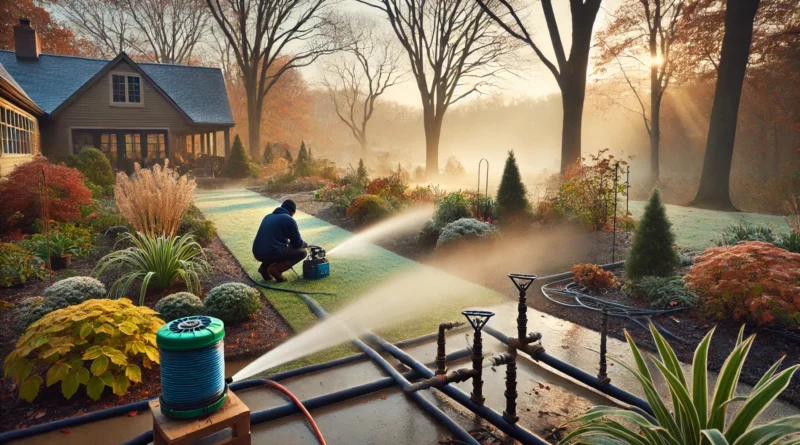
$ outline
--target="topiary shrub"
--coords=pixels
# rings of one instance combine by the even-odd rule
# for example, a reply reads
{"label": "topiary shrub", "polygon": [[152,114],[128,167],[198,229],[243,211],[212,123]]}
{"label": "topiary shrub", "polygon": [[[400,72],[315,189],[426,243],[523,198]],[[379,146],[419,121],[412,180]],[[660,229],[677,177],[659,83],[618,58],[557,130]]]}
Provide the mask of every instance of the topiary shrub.
{"label": "topiary shrub", "polygon": [[508,154],[500,184],[497,193],[497,208],[500,218],[507,220],[514,220],[525,217],[530,214],[530,204],[527,198],[527,190],[525,186],[522,182],[521,177],[513,149]]}
{"label": "topiary shrub", "polygon": [[[136,307],[127,299],[114,300],[89,300],[77,305],[49,313],[28,328],[4,361],[4,376],[13,378],[19,390],[19,397],[30,402],[36,398],[43,382],[50,386],[60,381],[62,395],[69,400],[82,385],[86,385],[86,394],[93,400],[99,399],[107,385],[111,387],[114,394],[121,396],[125,395],[131,382],[137,383],[142,381],[142,371],[140,365],[149,369],[160,362],[156,341],[156,332],[164,323],[151,308]],[[46,371],[46,380],[40,376]]]}
{"label": "topiary shrub", "polygon": [[471,206],[466,194],[460,191],[451,193],[446,196],[437,203],[436,210],[432,219],[442,228],[447,224],[463,218],[470,218],[473,216]]}
{"label": "topiary shrub", "polygon": [[80,210],[82,206],[86,206],[92,204],[92,193],[84,184],[84,176],[76,169],[49,163],[44,157],[38,157],[33,160],[19,165],[7,176],[0,180],[0,196],[2,196],[2,206],[0,206],[0,225],[4,225],[8,228],[15,228],[19,227],[27,231],[36,219],[41,217],[41,191],[39,185],[39,179],[43,168],[47,179],[49,215],[52,220],[66,222],[76,221],[81,217]]}
{"label": "topiary shrub", "polygon": [[658,307],[663,307],[684,306],[691,307],[697,304],[699,297],[693,292],[685,288],[685,282],[681,276],[663,277],[645,276],[636,281],[631,281],[627,283],[622,287],[622,291],[627,294],[639,298],[644,298],[650,301],[653,306]]}
{"label": "topiary shrub", "polygon": [[259,311],[261,307],[259,291],[242,283],[231,282],[220,285],[214,288],[209,292],[204,301],[207,314],[220,319],[227,323],[234,324],[246,320],[250,315]]}
{"label": "topiary shrub", "polygon": [[613,273],[603,269],[596,264],[576,264],[572,266],[571,271],[573,274],[573,281],[582,286],[595,289],[607,289],[616,286],[616,279]]}
{"label": "topiary shrub", "polygon": [[391,214],[392,209],[388,202],[382,197],[375,195],[366,194],[356,197],[347,209],[346,215],[354,220],[357,225],[366,225],[377,221]]}
{"label": "topiary shrub", "polygon": [[707,250],[695,258],[695,264],[684,277],[688,287],[701,297],[700,306],[707,316],[714,319],[732,319],[736,321],[750,321],[762,326],[767,326],[779,323],[800,324],[800,254],[792,253],[768,243],[753,241],[745,241],[732,246],[715,247]]}
{"label": "topiary shrub", "polygon": [[675,241],[675,236],[671,229],[672,225],[666,216],[666,209],[661,200],[659,189],[654,189],[652,192],[636,231],[633,243],[625,262],[625,268],[628,275],[634,281],[645,276],[672,276],[680,261],[677,253],[673,248]]}
{"label": "topiary shrub", "polygon": [[156,304],[154,308],[161,316],[164,320],[169,321],[189,316],[202,315],[205,311],[205,306],[200,298],[188,292],[179,292],[167,296],[159,300]]}
{"label": "topiary shrub", "polygon": [[104,284],[95,278],[84,276],[77,276],[58,281],[46,289],[41,295],[55,304],[57,303],[59,307],[54,307],[54,310],[81,303],[90,299],[102,299],[106,298],[107,292]]}
{"label": "topiary shrub", "polygon": [[482,239],[487,238],[495,234],[498,230],[495,226],[472,218],[463,218],[445,225],[442,229],[436,244],[437,249],[457,242],[475,239]]}
{"label": "topiary shrub", "polygon": [[89,147],[83,149],[76,155],[72,155],[67,158],[67,165],[77,169],[93,184],[102,188],[106,188],[115,184],[115,178],[112,166],[108,158],[98,149]]}
{"label": "topiary shrub", "polygon": [[240,138],[236,135],[233,142],[231,154],[225,163],[223,170],[224,175],[229,178],[240,179],[247,178],[250,174],[250,170],[247,155]]}

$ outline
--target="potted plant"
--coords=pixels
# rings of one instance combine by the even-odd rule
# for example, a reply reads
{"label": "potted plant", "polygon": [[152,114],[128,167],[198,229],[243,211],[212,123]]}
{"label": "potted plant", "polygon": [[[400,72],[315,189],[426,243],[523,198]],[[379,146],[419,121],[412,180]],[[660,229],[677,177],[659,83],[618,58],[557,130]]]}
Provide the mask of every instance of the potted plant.
{"label": "potted plant", "polygon": [[58,270],[65,269],[70,267],[73,254],[76,252],[77,246],[74,240],[58,232],[52,232],[49,238],[49,253],[48,250],[48,242],[44,237],[40,238],[36,250],[36,256],[46,261],[49,257],[50,267],[54,270]]}

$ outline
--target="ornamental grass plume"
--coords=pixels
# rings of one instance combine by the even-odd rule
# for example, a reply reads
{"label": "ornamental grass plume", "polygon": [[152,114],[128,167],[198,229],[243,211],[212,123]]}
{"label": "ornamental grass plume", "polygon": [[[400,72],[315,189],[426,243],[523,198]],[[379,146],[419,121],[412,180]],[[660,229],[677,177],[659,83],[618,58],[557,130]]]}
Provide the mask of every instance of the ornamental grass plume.
{"label": "ornamental grass plume", "polygon": [[129,177],[124,173],[120,172],[117,176],[117,182],[115,188],[115,197],[117,206],[121,213],[137,232],[141,232],[149,236],[173,236],[177,233],[183,215],[191,204],[196,186],[195,181],[187,178],[168,168],[168,160],[165,160],[164,167],[156,164],[150,169],[142,169],[136,162],[134,174]]}

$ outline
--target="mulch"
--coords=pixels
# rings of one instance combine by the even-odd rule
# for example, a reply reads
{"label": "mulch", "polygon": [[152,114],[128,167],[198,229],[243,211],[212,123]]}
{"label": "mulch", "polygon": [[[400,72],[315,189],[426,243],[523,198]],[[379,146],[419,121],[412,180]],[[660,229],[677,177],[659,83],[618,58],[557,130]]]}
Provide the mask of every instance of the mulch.
{"label": "mulch", "polygon": [[[69,401],[60,394],[60,385],[56,384],[49,388],[43,386],[33,404],[19,399],[11,378],[0,379],[0,432],[27,427],[60,419],[156,397],[160,394],[160,377],[157,369],[153,370],[143,369],[143,383],[131,385],[128,394],[122,397],[115,396],[108,387],[97,402],[89,399],[83,386]],[[224,342],[226,361],[259,356],[283,341],[292,334],[292,330],[264,297],[262,310],[238,325],[226,326]],[[13,349],[21,332],[17,325],[14,304],[27,297],[40,295],[49,285],[46,281],[30,282],[16,287],[0,289],[0,354],[3,358]],[[213,265],[213,273],[201,281],[203,293],[220,284],[235,281],[251,284],[241,266],[220,240],[216,238],[205,249],[208,260]],[[71,269],[59,272],[53,279],[70,276],[89,276],[100,258],[111,251],[114,245],[114,239],[100,236],[91,254],[83,258],[74,258]],[[176,287],[157,291],[149,291],[144,303],[151,307],[162,297],[184,289]],[[99,278],[108,288],[123,272],[118,270],[111,270]],[[138,304],[139,287],[135,285],[126,296]]]}
{"label": "mulch", "polygon": [[[655,318],[655,322],[681,338],[684,342],[668,339],[680,360],[691,364],[696,347],[711,328],[716,326],[708,357],[708,369],[718,372],[734,346],[742,323],[730,321],[708,321],[697,311],[690,310]],[[758,334],[740,376],[741,381],[754,386],[766,371],[779,359],[785,356],[782,369],[796,363],[800,355],[800,343],[787,337],[800,338],[800,326],[778,328],[779,333],[759,329],[748,324],[744,335]],[[458,268],[448,268],[446,255],[418,246],[413,235],[380,240],[377,244],[407,258],[441,268],[464,278],[502,293],[512,298],[517,298],[516,292],[510,285],[504,271],[488,276],[482,274],[460,273]],[[577,252],[574,258],[561,258],[543,266],[540,261],[531,259],[528,265],[523,257],[517,267],[519,271],[535,270],[538,276],[543,276],[568,271],[572,264],[580,262],[603,264],[611,262],[611,234],[603,232],[585,233],[581,241],[584,247]],[[528,296],[528,306],[537,310],[600,332],[600,316],[596,312],[580,309],[571,309],[550,302],[541,295]],[[327,204],[313,201],[311,193],[296,193],[264,192],[266,196],[276,199],[285,199],[290,197],[296,201],[300,210],[352,231],[352,223],[349,219],[330,215]],[[651,352],[657,351],[650,332],[632,321],[613,317],[609,324],[609,336],[625,341],[624,330],[628,331],[637,345]],[[649,303],[632,298],[616,289],[602,294],[602,298],[636,307],[650,307]],[[800,399],[800,378],[795,377],[782,395],[781,399],[796,405]],[[623,259],[630,245],[628,237],[621,233],[617,238],[616,261]],[[616,272],[620,283],[624,283],[626,278],[623,270]],[[514,243],[512,235],[507,241]],[[534,226],[531,231],[541,229]]]}

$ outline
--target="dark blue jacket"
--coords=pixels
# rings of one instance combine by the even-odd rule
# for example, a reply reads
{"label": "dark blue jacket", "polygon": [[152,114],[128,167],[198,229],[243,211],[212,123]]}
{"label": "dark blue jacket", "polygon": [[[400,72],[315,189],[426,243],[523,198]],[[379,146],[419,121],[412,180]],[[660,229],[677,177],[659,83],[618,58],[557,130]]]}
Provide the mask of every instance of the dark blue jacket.
{"label": "dark blue jacket", "polygon": [[276,253],[280,253],[282,249],[288,245],[297,249],[305,247],[305,243],[301,237],[297,223],[288,211],[282,207],[278,207],[272,213],[264,217],[259,228],[253,243],[252,252],[255,257],[266,257]]}

